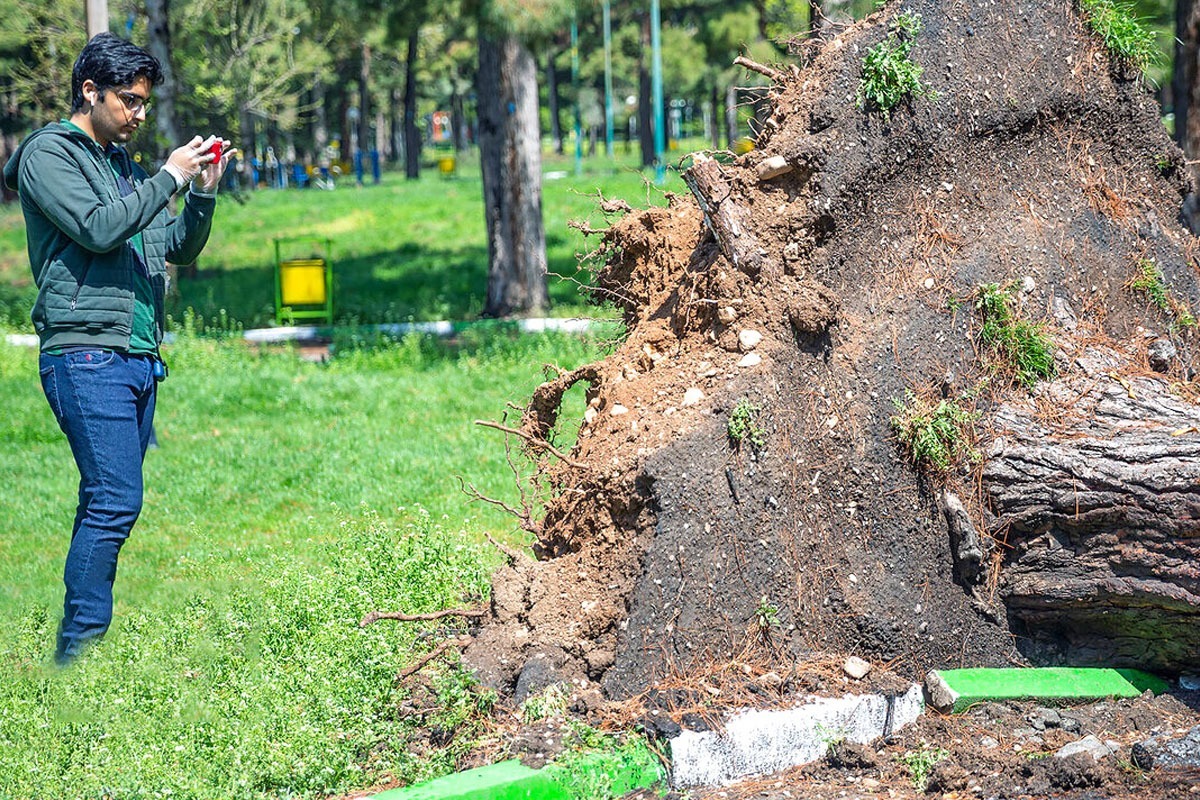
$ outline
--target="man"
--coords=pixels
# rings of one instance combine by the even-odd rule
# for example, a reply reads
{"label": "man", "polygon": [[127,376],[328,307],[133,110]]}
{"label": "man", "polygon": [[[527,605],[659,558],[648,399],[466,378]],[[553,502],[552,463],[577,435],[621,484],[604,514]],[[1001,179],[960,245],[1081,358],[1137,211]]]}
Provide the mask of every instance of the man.
{"label": "man", "polygon": [[[142,508],[142,464],[151,432],[158,383],[167,373],[158,350],[163,332],[166,260],[189,264],[198,256],[209,236],[217,187],[229,155],[217,159],[211,147],[224,139],[197,137],[171,153],[163,169],[150,178],[121,147],[145,120],[153,86],[163,79],[159,63],[144,50],[111,34],[99,34],[83,48],[73,68],[71,118],[45,126],[26,139],[5,166],[4,182],[19,193],[27,230],[29,256],[38,293],[31,316],[41,344],[39,370],[44,393],[70,445],[80,476],[77,509],[64,574],[66,593],[56,652],[57,662],[67,664],[107,631],[112,618],[112,589],[119,552]],[[190,184],[181,214],[173,216],[167,206],[173,195]]]}

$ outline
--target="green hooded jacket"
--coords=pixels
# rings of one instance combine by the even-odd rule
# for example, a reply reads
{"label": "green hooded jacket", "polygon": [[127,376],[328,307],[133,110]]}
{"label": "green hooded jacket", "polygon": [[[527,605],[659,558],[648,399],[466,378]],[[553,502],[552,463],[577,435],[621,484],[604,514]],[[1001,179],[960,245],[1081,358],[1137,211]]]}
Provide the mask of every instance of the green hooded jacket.
{"label": "green hooded jacket", "polygon": [[141,230],[158,325],[157,338],[161,342],[167,284],[166,262],[191,263],[198,257],[210,233],[215,198],[188,193],[182,213],[174,217],[167,206],[176,189],[175,178],[163,169],[151,178],[122,151],[135,191],[123,198],[102,148],[87,135],[61,123],[53,123],[31,134],[10,158],[4,169],[5,184],[19,194],[26,225],[30,263],[38,293],[31,316],[43,350],[82,345],[128,351],[134,316],[135,253],[126,242]]}

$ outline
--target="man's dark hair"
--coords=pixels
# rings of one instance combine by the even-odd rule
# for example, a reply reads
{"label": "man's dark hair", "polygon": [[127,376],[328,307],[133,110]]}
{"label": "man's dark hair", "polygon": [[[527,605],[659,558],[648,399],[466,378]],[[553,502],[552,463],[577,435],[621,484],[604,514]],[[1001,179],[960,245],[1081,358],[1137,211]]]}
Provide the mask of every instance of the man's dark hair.
{"label": "man's dark hair", "polygon": [[139,76],[145,77],[152,87],[161,83],[163,77],[160,62],[153,56],[136,45],[107,32],[99,34],[90,40],[80,53],[74,65],[72,76],[71,113],[79,111],[85,105],[81,87],[86,80],[91,79],[102,92],[110,88],[130,86]]}

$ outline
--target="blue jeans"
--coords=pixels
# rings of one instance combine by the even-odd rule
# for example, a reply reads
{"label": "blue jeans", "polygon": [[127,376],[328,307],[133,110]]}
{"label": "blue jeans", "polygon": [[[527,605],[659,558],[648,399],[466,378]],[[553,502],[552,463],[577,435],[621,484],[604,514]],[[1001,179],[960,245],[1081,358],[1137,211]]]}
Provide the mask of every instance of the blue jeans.
{"label": "blue jeans", "polygon": [[63,619],[58,634],[56,660],[60,663],[70,662],[86,645],[102,637],[111,623],[117,556],[141,511],[143,494],[142,464],[150,437],[156,397],[152,357],[87,348],[58,355],[41,354],[39,368],[43,390],[59,424],[66,435],[80,474],[77,508],[64,572],[65,594]]}

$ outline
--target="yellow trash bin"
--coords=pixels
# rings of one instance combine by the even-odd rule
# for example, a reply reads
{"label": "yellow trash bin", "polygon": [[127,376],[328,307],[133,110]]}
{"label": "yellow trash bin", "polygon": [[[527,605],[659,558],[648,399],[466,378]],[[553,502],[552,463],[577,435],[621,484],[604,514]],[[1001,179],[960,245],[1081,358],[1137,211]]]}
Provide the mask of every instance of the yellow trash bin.
{"label": "yellow trash bin", "polygon": [[286,306],[324,305],[326,301],[326,273],[327,265],[324,259],[299,259],[284,261],[280,263],[282,304]]}
{"label": "yellow trash bin", "polygon": [[[322,321],[330,325],[333,321],[332,274],[332,240],[309,237],[284,237],[275,239],[276,264],[275,277],[276,290],[275,299],[277,324],[294,324],[299,320]],[[286,244],[298,257],[284,258],[282,253]]]}

